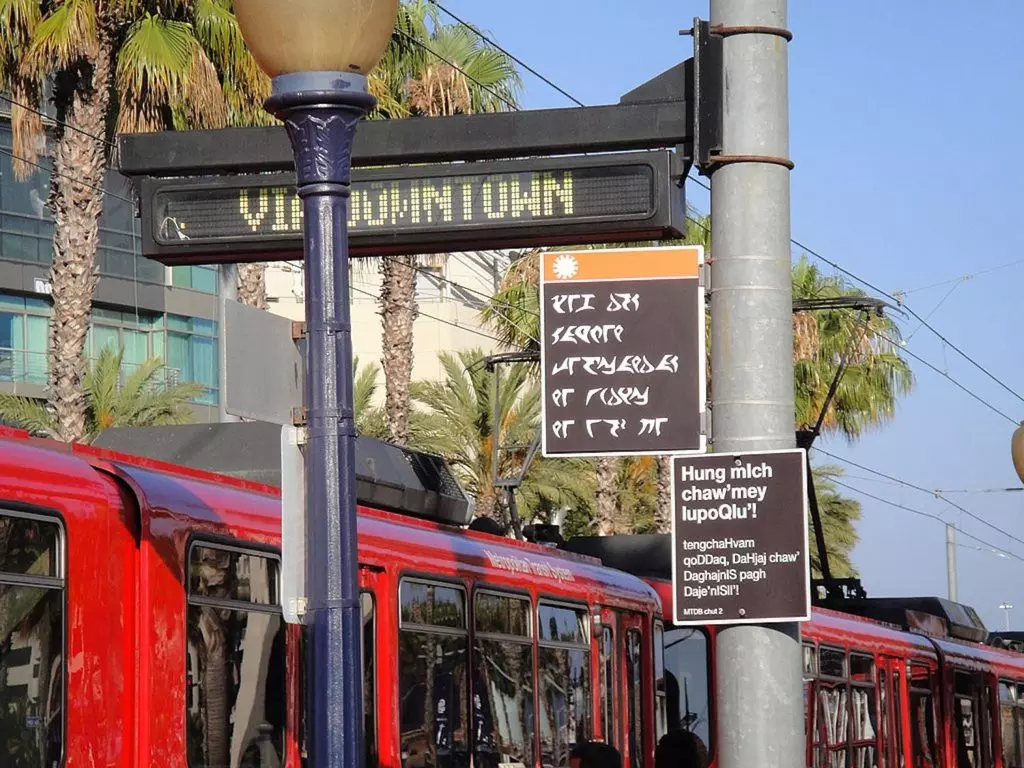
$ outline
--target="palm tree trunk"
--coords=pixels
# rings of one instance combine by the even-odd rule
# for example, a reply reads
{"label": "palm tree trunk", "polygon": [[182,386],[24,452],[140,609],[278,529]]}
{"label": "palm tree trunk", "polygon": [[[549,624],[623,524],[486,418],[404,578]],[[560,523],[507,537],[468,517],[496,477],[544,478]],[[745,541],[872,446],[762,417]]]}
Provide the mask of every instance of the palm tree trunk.
{"label": "palm tree trunk", "polygon": [[381,263],[382,283],[380,302],[383,328],[382,345],[382,366],[385,378],[385,408],[390,440],[398,445],[406,445],[409,439],[410,391],[413,363],[413,327],[419,310],[415,300],[416,276],[416,260],[414,256],[384,258]]}
{"label": "palm tree trunk", "polygon": [[605,457],[597,460],[596,485],[596,509],[598,534],[602,536],[613,535],[616,529],[616,517],[617,497],[615,483],[617,468],[617,459]]}
{"label": "palm tree trunk", "polygon": [[250,263],[237,265],[238,281],[238,301],[246,306],[263,310],[267,310],[266,264],[260,263]]}
{"label": "palm tree trunk", "polygon": [[669,456],[661,456],[657,458],[658,476],[658,483],[657,504],[655,516],[655,522],[659,533],[671,533],[672,519],[672,505],[671,490],[673,459]]}
{"label": "palm tree trunk", "polygon": [[49,203],[54,219],[53,260],[50,278],[52,286],[53,316],[50,328],[48,399],[56,417],[58,435],[65,441],[80,441],[86,434],[86,400],[82,385],[86,369],[85,349],[94,292],[98,278],[96,258],[99,241],[99,222],[103,205],[103,186],[107,162],[105,135],[112,71],[110,43],[102,39],[96,57],[85,64],[93,71],[82,75],[82,85],[73,95],[62,118],[66,125],[58,134],[53,153],[53,168]]}

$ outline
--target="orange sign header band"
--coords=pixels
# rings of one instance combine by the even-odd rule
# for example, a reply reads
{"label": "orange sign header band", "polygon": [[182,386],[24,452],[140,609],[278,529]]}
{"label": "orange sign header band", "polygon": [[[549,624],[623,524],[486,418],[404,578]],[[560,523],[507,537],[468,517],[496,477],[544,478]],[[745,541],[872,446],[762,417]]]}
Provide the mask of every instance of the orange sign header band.
{"label": "orange sign header band", "polygon": [[680,246],[673,247],[586,250],[549,252],[541,253],[542,281],[553,283],[608,280],[698,278],[703,261],[703,248],[699,246]]}

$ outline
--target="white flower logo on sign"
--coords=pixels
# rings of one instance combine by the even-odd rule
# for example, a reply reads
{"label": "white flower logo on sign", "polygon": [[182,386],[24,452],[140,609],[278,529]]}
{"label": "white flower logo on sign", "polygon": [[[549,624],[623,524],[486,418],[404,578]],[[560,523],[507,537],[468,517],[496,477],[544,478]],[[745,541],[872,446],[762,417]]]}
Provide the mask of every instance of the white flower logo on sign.
{"label": "white flower logo on sign", "polygon": [[561,280],[567,280],[575,277],[578,272],[578,263],[576,258],[570,255],[563,254],[557,257],[553,266],[553,271],[556,277]]}

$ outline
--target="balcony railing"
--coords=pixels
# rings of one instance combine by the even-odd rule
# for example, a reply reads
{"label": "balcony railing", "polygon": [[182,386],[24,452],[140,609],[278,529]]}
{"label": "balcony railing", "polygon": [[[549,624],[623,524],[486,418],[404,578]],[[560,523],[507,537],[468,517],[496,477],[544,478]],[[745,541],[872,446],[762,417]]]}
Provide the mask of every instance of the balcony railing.
{"label": "balcony railing", "polygon": [[[0,347],[0,382],[43,386],[47,385],[48,363],[48,354],[42,352]],[[153,382],[158,386],[175,386],[184,382],[181,369],[169,366],[162,366],[157,372]],[[193,401],[200,404],[215,405],[218,401],[218,389],[204,385],[203,393]],[[137,368],[138,364],[123,362],[121,366],[121,384]],[[90,358],[90,363],[94,363],[96,358]]]}

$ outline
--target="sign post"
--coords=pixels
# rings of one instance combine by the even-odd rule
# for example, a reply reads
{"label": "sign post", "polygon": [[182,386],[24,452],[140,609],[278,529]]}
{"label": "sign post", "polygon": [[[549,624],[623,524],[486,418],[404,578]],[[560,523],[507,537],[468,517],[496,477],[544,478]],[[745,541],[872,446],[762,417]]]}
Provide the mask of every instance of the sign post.
{"label": "sign post", "polygon": [[543,435],[543,456],[611,456],[703,453],[706,449],[704,416],[706,399],[704,293],[701,277],[704,250],[698,246],[568,251],[541,254],[541,344]]}
{"label": "sign post", "polygon": [[682,625],[796,622],[810,619],[810,567],[807,519],[807,468],[804,449],[677,457],[673,461],[673,574],[675,623]]}

